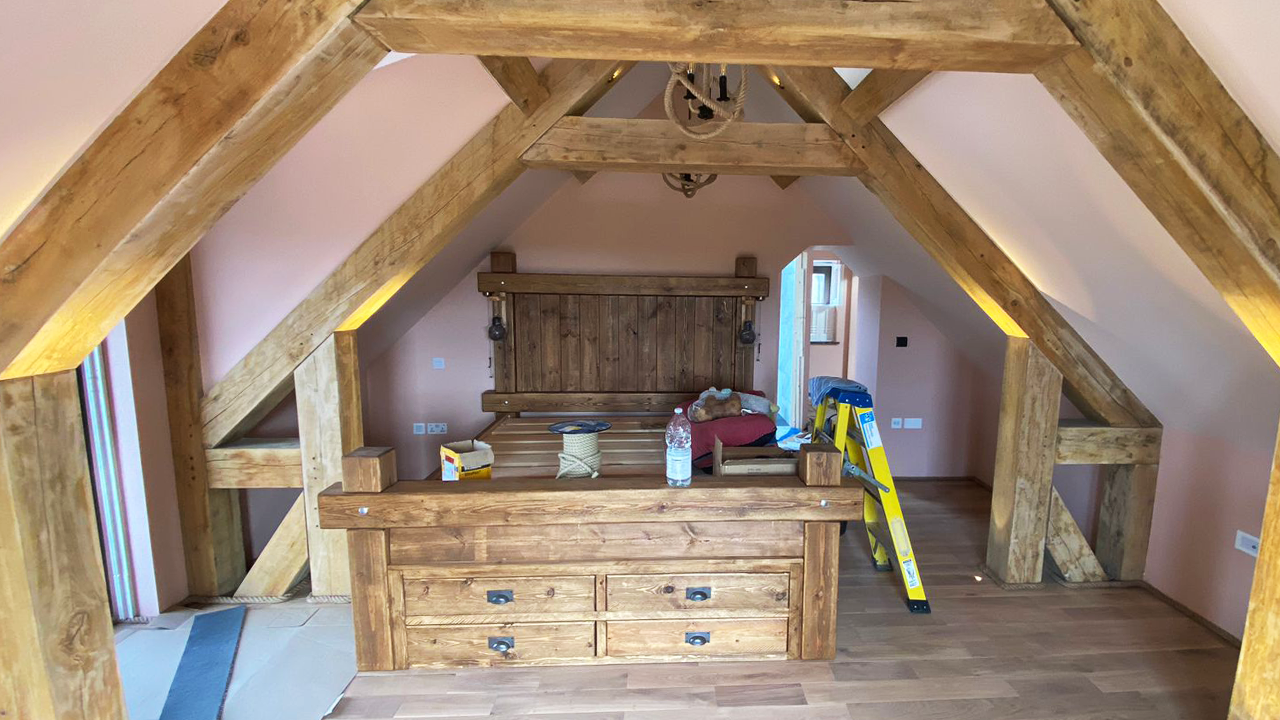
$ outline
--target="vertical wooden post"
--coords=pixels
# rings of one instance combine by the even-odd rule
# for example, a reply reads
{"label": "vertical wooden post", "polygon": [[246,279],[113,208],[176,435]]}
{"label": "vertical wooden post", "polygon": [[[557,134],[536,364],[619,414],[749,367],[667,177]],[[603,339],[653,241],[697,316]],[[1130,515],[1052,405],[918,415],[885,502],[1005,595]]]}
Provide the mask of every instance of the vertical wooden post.
{"label": "vertical wooden post", "polygon": [[[752,389],[754,384],[755,344],[743,344],[739,342],[735,354],[734,389],[741,391]],[[751,322],[754,328],[756,317],[756,301],[752,298],[739,298],[738,302],[740,307],[738,327],[734,329],[735,338],[747,322]],[[757,259],[753,256],[742,256],[735,259],[735,277],[744,278],[757,278]]]}
{"label": "vertical wooden post", "polygon": [[1280,653],[1280,443],[1279,441],[1271,475],[1261,535],[1261,545],[1254,576],[1240,658],[1230,708],[1229,720],[1261,720],[1280,717],[1280,665],[1276,662]]}
{"label": "vertical wooden post", "polygon": [[[351,586],[357,666],[360,671],[396,670],[392,639],[391,587],[388,575],[389,557],[389,536],[386,530],[378,529],[346,530],[351,573]],[[362,447],[343,458],[343,489],[347,492],[381,492],[397,482],[395,455],[393,448]]]}
{"label": "vertical wooden post", "polygon": [[[806,522],[804,532],[804,552],[801,659],[834,659],[836,652],[837,604],[839,573],[839,522]],[[808,486],[838,486],[841,481],[842,455],[833,445],[806,445],[801,448],[798,465],[799,478]]]}
{"label": "vertical wooden post", "polygon": [[66,372],[0,382],[0,648],[0,717],[69,720],[124,718],[125,712],[114,649],[114,641],[85,442],[76,372]]}
{"label": "vertical wooden post", "polygon": [[1141,580],[1144,572],[1151,526],[1158,465],[1122,465],[1106,467],[1103,483],[1103,496],[1099,517],[1096,554],[1108,577],[1114,580]]}
{"label": "vertical wooden post", "polygon": [[247,574],[238,490],[211,490],[208,486],[207,464],[202,432],[201,406],[203,387],[190,259],[185,256],[155,288],[165,386],[185,561],[189,591],[192,595],[209,596],[231,594]]}
{"label": "vertical wooden post", "polygon": [[[491,341],[491,354],[493,366],[494,388],[495,392],[513,392],[517,390],[516,381],[515,339],[511,323],[513,304],[513,296],[509,293],[500,293],[491,298],[494,317],[499,317],[507,331],[506,337],[500,341]],[[492,252],[490,256],[490,271],[494,273],[513,273],[517,272],[516,255],[510,252]]]}
{"label": "vertical wooden post", "polygon": [[351,585],[347,541],[344,531],[320,529],[317,497],[321,491],[343,480],[343,457],[363,445],[363,422],[355,331],[339,331],[327,338],[295,371],[295,380],[303,471],[303,491],[305,495],[309,562],[311,571],[312,592],[317,595],[350,595]]}
{"label": "vertical wooden post", "polygon": [[1042,579],[1046,536],[1049,514],[1063,376],[1027,337],[1008,337],[1002,390],[987,559],[987,565],[1000,581],[1010,583],[1039,583]]}

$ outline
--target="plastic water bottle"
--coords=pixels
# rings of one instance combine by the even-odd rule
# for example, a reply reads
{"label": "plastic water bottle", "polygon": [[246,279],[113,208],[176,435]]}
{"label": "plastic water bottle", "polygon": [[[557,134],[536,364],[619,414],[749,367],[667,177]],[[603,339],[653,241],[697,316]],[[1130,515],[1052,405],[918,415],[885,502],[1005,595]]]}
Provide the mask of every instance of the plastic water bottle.
{"label": "plastic water bottle", "polygon": [[692,458],[691,443],[692,430],[691,425],[681,408],[676,408],[673,416],[666,428],[666,471],[668,484],[673,487],[687,487],[691,485]]}

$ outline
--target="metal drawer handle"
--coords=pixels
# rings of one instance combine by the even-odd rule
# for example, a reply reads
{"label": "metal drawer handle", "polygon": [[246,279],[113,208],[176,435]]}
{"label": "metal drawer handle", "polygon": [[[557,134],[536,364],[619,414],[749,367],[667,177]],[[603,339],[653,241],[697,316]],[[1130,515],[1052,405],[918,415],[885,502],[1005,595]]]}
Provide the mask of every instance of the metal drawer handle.
{"label": "metal drawer handle", "polygon": [[512,590],[489,590],[486,594],[487,602],[491,604],[502,605],[514,602],[514,594]]}
{"label": "metal drawer handle", "polygon": [[703,602],[709,600],[711,596],[711,588],[707,587],[691,587],[686,589],[686,599],[695,602]]}
{"label": "metal drawer handle", "polygon": [[685,642],[693,646],[702,646],[708,644],[710,641],[710,632],[685,632]]}
{"label": "metal drawer handle", "polygon": [[489,649],[502,653],[508,652],[514,648],[514,637],[504,636],[502,637],[488,637],[488,645]]}

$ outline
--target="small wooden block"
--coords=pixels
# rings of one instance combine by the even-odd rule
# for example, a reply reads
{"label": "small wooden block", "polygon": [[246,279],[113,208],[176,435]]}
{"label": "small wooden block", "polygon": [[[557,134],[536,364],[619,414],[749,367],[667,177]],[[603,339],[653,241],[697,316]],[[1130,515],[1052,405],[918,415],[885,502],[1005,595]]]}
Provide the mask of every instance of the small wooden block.
{"label": "small wooden block", "polygon": [[801,446],[797,471],[800,478],[806,485],[815,486],[840,486],[842,467],[842,453],[830,444],[808,444]]}
{"label": "small wooden block", "polygon": [[757,259],[753,256],[742,256],[735,259],[735,276],[747,278],[757,276]]}
{"label": "small wooden block", "polygon": [[397,482],[397,469],[394,449],[389,447],[361,447],[343,457],[343,489],[348,492],[381,492]]}
{"label": "small wooden block", "polygon": [[490,272],[497,273],[513,273],[517,272],[516,253],[501,251],[496,251],[490,253]]}

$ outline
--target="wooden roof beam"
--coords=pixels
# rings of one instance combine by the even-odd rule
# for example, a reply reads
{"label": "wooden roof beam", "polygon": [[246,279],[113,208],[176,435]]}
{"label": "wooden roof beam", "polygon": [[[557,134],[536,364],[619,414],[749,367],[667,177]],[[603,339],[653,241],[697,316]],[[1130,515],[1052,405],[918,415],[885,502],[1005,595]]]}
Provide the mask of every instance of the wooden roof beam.
{"label": "wooden roof beam", "polygon": [[522,159],[528,167],[575,171],[657,173],[685,172],[736,175],[850,176],[862,172],[863,166],[846,144],[825,124],[773,123],[733,123],[718,136],[704,140],[690,139],[667,120],[632,120],[568,117],[559,121],[524,153]]}
{"label": "wooden roof beam", "polygon": [[548,99],[549,93],[531,62],[525,57],[479,56],[478,59],[511,100],[525,115],[529,115]]}
{"label": "wooden roof beam", "polygon": [[81,154],[0,243],[0,377],[9,378],[74,369],[219,218],[352,87],[387,54],[385,48],[346,18],[360,0],[231,0],[179,52]]}
{"label": "wooden roof beam", "polygon": [[803,117],[819,117],[829,123],[869,168],[860,178],[915,238],[1007,335],[1031,338],[1065,378],[1067,395],[1091,420],[1109,425],[1146,427],[1159,425],[1158,421],[991,238],[946,191],[879,119],[857,128],[842,107],[849,86],[830,68],[766,68],[765,73],[778,77],[777,91]]}
{"label": "wooden roof beam", "polygon": [[855,126],[862,126],[875,119],[927,77],[929,73],[925,71],[905,70],[874,69],[843,99],[841,106],[845,113],[849,115]]}
{"label": "wooden roof beam", "polygon": [[553,61],[541,74],[551,92],[549,98],[527,117],[513,104],[503,109],[392,214],[262,340],[207,394],[203,406],[203,433],[206,446],[214,447],[245,433],[291,390],[294,370],[335,331],[357,329],[451,241],[455,235],[525,170],[519,156],[564,114],[582,112],[602,96],[632,64],[609,61]]}
{"label": "wooden roof beam", "polygon": [[743,0],[731,3],[673,3],[662,0],[599,0],[588,4],[558,0],[484,0],[462,3],[451,0],[371,0],[354,19],[391,48],[401,52],[662,61],[689,61],[692,48],[697,60],[743,64],[770,64],[938,70],[1028,72],[1076,47],[1077,43],[1043,0],[917,0],[910,2],[854,2]]}

